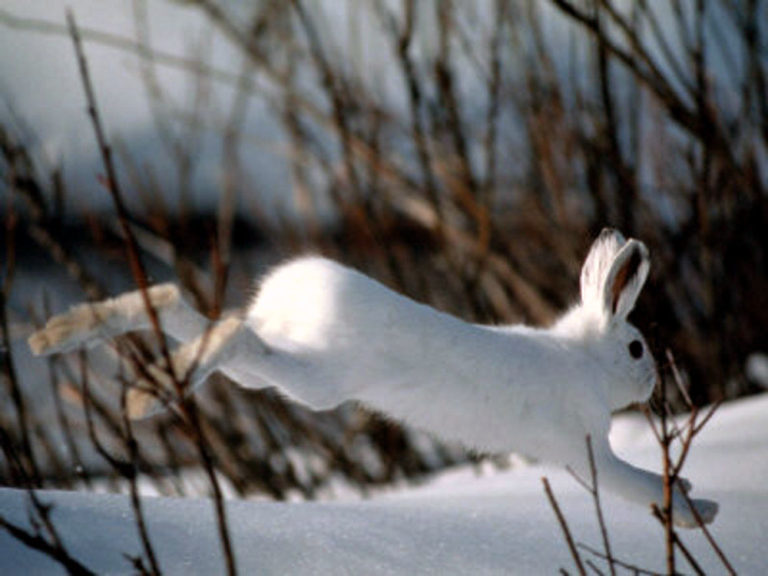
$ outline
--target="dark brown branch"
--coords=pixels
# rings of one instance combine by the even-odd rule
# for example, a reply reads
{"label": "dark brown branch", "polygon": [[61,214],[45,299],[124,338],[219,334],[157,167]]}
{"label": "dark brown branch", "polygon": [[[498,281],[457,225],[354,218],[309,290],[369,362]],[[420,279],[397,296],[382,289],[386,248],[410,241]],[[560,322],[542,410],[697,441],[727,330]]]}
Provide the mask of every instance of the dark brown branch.
{"label": "dark brown branch", "polygon": [[40,487],[42,482],[32,446],[30,434],[30,416],[26,401],[19,380],[13,357],[8,322],[6,293],[3,289],[0,293],[0,354],[3,359],[3,378],[6,382],[15,411],[19,431],[24,465],[23,468],[25,475],[32,486]]}
{"label": "dark brown branch", "polygon": [[[672,530],[669,534],[669,538],[671,539],[673,546],[677,548],[683,555],[695,573],[701,576],[705,575],[705,573],[692,554],[684,544],[675,530]],[[672,523],[671,517],[655,504],[652,504],[652,511],[653,515],[665,528]],[[677,574],[675,570],[671,571],[667,570],[669,574]]]}
{"label": "dark brown branch", "polygon": [[[160,325],[159,317],[149,297],[147,289],[147,274],[140,257],[138,245],[130,227],[129,218],[113,162],[111,150],[105,136],[99,114],[87,64],[76,23],[72,11],[67,11],[67,22],[75,49],[80,73],[86,97],[88,112],[92,122],[97,142],[107,174],[107,187],[112,197],[125,238],[126,251],[134,278],[140,289],[145,309],[157,340],[160,344],[162,355],[173,379],[177,394],[179,399],[183,398],[189,373],[181,380],[173,372],[169,349]],[[202,433],[198,414],[192,402],[186,402],[184,412],[190,422],[191,432],[196,441],[204,467],[214,492],[214,503],[216,511],[220,538],[228,574],[232,576],[237,573],[232,545],[226,520],[226,512],[220,487]],[[127,477],[135,477],[135,469],[113,459],[111,461],[122,467]],[[192,371],[197,366],[195,362]]]}
{"label": "dark brown branch", "polygon": [[133,432],[133,428],[126,407],[127,385],[121,378],[121,413],[123,417],[123,426],[125,434],[124,440],[128,454],[128,460],[132,469],[129,482],[130,499],[136,525],[144,553],[149,563],[149,573],[154,576],[158,576],[162,573],[150,538],[137,483],[138,473],[138,464],[140,460],[139,447]]}
{"label": "dark brown branch", "polygon": [[[617,566],[624,568],[636,575],[657,576],[663,576],[662,573],[657,572],[645,569],[631,563],[622,561],[616,558],[612,558],[612,562]],[[605,553],[591,547],[583,543],[578,543],[577,547],[603,560],[608,561],[608,558]]]}
{"label": "dark brown branch", "polygon": [[115,457],[107,450],[97,432],[92,411],[93,397],[90,387],[85,353],[81,351],[79,355],[80,371],[80,383],[82,390],[86,424],[89,437],[98,454],[103,457],[118,475],[127,481],[129,488],[130,500],[136,526],[141,544],[149,564],[148,572],[154,576],[162,574],[149,535],[138,488],[138,472],[141,459],[138,448],[124,404],[125,400],[126,386],[122,381],[121,405],[123,418],[122,429],[119,430],[119,439],[125,448],[127,455],[126,460]]}
{"label": "dark brown branch", "polygon": [[[648,87],[664,105],[671,120],[700,140],[711,139],[713,147],[737,174],[741,172],[733,155],[733,149],[719,122],[708,113],[706,122],[702,121],[699,109],[684,100],[671,85],[637,35],[633,31],[631,25],[624,20],[606,0],[600,0],[613,16],[613,20],[621,29],[631,46],[632,54],[606,36],[603,38],[605,49],[632,73],[639,83]],[[573,3],[567,0],[551,0],[554,6],[594,35],[601,35],[597,18],[581,10]]]}
{"label": "dark brown branch", "polygon": [[12,523],[0,515],[0,527],[13,537],[29,548],[40,551],[53,559],[64,567],[69,574],[76,576],[95,576],[96,573],[91,570],[68,554],[66,550],[59,545],[50,542],[41,535],[32,533]]}
{"label": "dark brown branch", "polygon": [[490,65],[490,72],[487,82],[487,91],[489,100],[485,123],[485,135],[484,144],[486,160],[485,169],[485,177],[483,183],[483,201],[486,207],[490,212],[494,209],[497,181],[497,151],[498,123],[500,111],[502,81],[501,50],[503,33],[509,7],[509,0],[495,0],[495,26],[489,43]]}
{"label": "dark brown branch", "polygon": [[422,90],[415,64],[409,53],[414,25],[415,11],[412,0],[405,0],[406,13],[405,24],[400,31],[393,14],[387,12],[381,3],[377,3],[378,13],[390,30],[389,36],[395,45],[397,62],[405,82],[409,101],[410,113],[410,134],[417,154],[418,164],[421,174],[423,190],[435,214],[439,216],[434,224],[436,233],[441,240],[444,234],[443,227],[444,221],[442,203],[440,199],[438,180],[433,168],[432,154],[429,148],[428,137],[428,130],[423,117],[423,97]]}
{"label": "dark brown branch", "polygon": [[126,253],[133,276],[140,289],[145,308],[157,339],[161,343],[162,353],[170,366],[170,357],[160,325],[158,314],[149,297],[147,290],[147,274],[140,256],[138,245],[132,233],[129,215],[123,200],[123,196],[113,161],[112,152],[106,138],[99,113],[88,66],[82,46],[80,35],[72,12],[67,10],[67,22],[77,58],[78,66],[87,103],[87,112],[90,117],[97,143],[107,175],[106,187],[112,198],[125,238]]}
{"label": "dark brown branch", "polygon": [[736,576],[737,573],[733,566],[720,546],[714,538],[709,529],[704,522],[689,495],[685,492],[683,492],[683,496],[692,513],[710,546],[727,571],[732,576]]}
{"label": "dark brown branch", "polygon": [[72,463],[77,474],[89,489],[91,486],[90,475],[84,465],[76,442],[73,434],[70,422],[65,412],[61,396],[60,385],[56,368],[56,360],[53,358],[49,358],[47,363],[52,396],[54,400],[54,406],[58,422],[64,438]]}
{"label": "dark brown branch", "polygon": [[594,502],[606,558],[609,565],[610,573],[614,576],[616,575],[614,561],[607,530],[602,510],[599,491],[597,466],[596,468],[591,436],[588,435],[586,439],[589,461],[589,465],[592,482],[591,487],[591,492]]}
{"label": "dark brown branch", "polygon": [[574,543],[570,530],[554,495],[547,478],[543,476],[542,481],[547,497],[560,525],[562,531],[573,559],[578,571],[581,576],[586,576],[586,572],[579,553]]}

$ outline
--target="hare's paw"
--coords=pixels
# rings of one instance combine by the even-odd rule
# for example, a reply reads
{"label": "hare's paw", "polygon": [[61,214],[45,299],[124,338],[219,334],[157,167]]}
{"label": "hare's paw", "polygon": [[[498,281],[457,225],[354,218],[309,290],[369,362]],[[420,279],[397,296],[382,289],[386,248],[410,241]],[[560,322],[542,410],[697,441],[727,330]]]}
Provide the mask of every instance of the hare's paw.
{"label": "hare's paw", "polygon": [[163,399],[174,393],[175,389],[174,379],[161,364],[150,364],[145,366],[141,374],[134,374],[136,384],[128,390],[126,400],[126,411],[129,418],[134,419],[140,419],[152,416],[160,412],[163,406]]}
{"label": "hare's paw", "polygon": [[74,350],[82,346],[92,346],[102,339],[110,338],[119,334],[148,327],[146,307],[147,298],[156,311],[170,313],[181,303],[181,297],[178,287],[169,283],[151,287],[146,290],[146,296],[140,291],[131,292],[118,297],[100,302],[83,304],[73,307],[69,312],[51,318],[43,329],[33,334],[28,341],[31,350],[37,355],[46,355]]}
{"label": "hare's paw", "polygon": [[101,335],[99,329],[105,319],[102,312],[98,309],[98,305],[85,304],[74,307],[69,313],[55,316],[48,321],[44,328],[31,335],[27,341],[34,355],[49,355],[54,353],[70,351],[84,345],[95,343]]}
{"label": "hare's paw", "polygon": [[[704,524],[708,524],[712,522],[717,514],[719,506],[716,502],[703,499],[690,500],[690,506],[685,502],[682,502],[680,507],[675,509],[674,516],[674,521],[675,525],[683,528],[697,528]],[[690,507],[691,506],[696,510],[696,515]]]}
{"label": "hare's paw", "polygon": [[145,365],[140,371],[137,367],[130,368],[133,373],[134,386],[127,391],[126,406],[127,415],[132,419],[146,418],[160,412],[164,404],[163,399],[173,398],[176,394],[176,381],[166,368],[163,361],[157,363]]}
{"label": "hare's paw", "polygon": [[136,387],[128,390],[126,400],[126,412],[128,417],[133,420],[148,418],[158,413],[162,410],[163,405],[160,399],[154,394],[144,389]]}

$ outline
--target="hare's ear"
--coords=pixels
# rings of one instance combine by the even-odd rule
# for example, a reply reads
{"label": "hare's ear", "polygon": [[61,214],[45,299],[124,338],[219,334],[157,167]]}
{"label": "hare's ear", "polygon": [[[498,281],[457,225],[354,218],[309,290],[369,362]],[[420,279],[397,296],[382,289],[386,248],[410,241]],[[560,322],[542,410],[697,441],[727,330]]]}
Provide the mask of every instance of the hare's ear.
{"label": "hare's ear", "polygon": [[645,245],[638,240],[630,239],[619,252],[615,258],[608,275],[603,289],[605,308],[611,318],[626,319],[633,308],[649,273],[650,263],[648,251]]}
{"label": "hare's ear", "polygon": [[627,242],[621,233],[611,228],[605,228],[593,243],[582,267],[580,281],[582,305],[588,306],[603,307],[603,289],[610,270],[617,254]]}
{"label": "hare's ear", "polygon": [[607,320],[618,318],[625,319],[631,311],[647,278],[649,267],[649,258],[647,249],[644,244],[634,239],[626,240],[621,233],[613,229],[605,228],[594,242],[586,259],[581,272],[581,295],[583,305],[598,308]]}

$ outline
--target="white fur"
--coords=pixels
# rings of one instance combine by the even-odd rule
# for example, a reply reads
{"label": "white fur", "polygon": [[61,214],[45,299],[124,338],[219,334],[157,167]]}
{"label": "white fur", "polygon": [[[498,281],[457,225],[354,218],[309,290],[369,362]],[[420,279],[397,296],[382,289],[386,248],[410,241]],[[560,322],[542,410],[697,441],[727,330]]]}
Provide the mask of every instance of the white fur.
{"label": "white fur", "polygon": [[[287,395],[315,409],[327,409],[353,399],[392,417],[481,451],[498,452],[515,451],[570,467],[587,477],[586,436],[592,439],[601,486],[647,506],[662,503],[662,480],[656,475],[636,468],[614,456],[608,441],[611,412],[632,403],[647,401],[657,378],[655,363],[640,333],[626,321],[649,272],[649,256],[644,244],[606,229],[593,245],[581,271],[581,302],[547,330],[521,326],[494,327],[470,324],[398,294],[358,272],[324,258],[310,257],[291,261],[269,273],[243,318],[227,319],[205,331],[201,317],[177,298],[157,299],[164,330],[187,341],[191,327],[197,336],[173,352],[173,372],[181,379],[193,368],[192,385],[201,384],[213,370],[220,370],[243,385],[250,387],[276,386]],[[84,322],[79,333],[77,313],[55,318],[29,341],[37,353],[49,353],[70,348],[100,335],[93,321]],[[108,336],[140,326],[133,306],[114,305],[134,294],[111,301]],[[128,400],[132,416],[144,416],[153,408],[154,397],[141,390],[151,384],[142,381]],[[697,523],[679,491],[687,487],[681,484],[674,496],[674,511],[678,524],[691,527]],[[704,520],[710,522],[718,511],[716,503],[698,499],[694,504]],[[172,379],[160,365],[149,370],[162,387],[171,388]],[[627,347],[632,340],[641,342],[645,353],[641,359],[632,358]],[[57,340],[61,325],[69,324],[73,325]]]}

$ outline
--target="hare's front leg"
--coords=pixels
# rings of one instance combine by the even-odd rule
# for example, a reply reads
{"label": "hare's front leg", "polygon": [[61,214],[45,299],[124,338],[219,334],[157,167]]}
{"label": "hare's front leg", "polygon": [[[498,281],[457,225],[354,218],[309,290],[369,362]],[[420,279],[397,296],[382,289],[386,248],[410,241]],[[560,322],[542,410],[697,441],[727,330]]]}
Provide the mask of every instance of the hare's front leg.
{"label": "hare's front leg", "polygon": [[[45,327],[33,334],[29,339],[30,348],[37,355],[71,351],[82,346],[92,346],[103,340],[128,332],[151,328],[142,292],[138,290],[99,302],[83,304],[73,307],[69,312],[50,318]],[[147,296],[158,315],[163,332],[180,341],[192,338],[201,333],[209,322],[184,301],[177,286],[168,283],[147,288]]]}
{"label": "hare's front leg", "polygon": [[[634,466],[616,456],[606,441],[595,448],[595,459],[599,484],[611,491],[627,499],[648,506],[655,504],[661,508],[664,501],[662,476]],[[690,507],[694,507],[702,522],[706,524],[712,522],[718,511],[718,503],[702,499],[690,499],[690,506],[683,491],[688,492],[691,487],[687,481],[679,479],[673,488],[672,503],[674,524],[688,528],[696,528],[700,524]]]}

